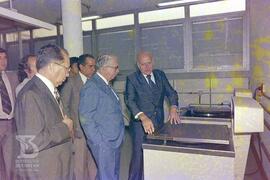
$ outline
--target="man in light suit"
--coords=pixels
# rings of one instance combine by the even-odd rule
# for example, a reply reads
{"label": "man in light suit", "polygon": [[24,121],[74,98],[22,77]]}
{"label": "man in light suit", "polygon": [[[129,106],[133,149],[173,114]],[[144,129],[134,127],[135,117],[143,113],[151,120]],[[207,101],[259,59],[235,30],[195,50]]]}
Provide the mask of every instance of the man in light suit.
{"label": "man in light suit", "polygon": [[5,49],[0,48],[0,90],[1,94],[0,99],[0,163],[4,168],[0,168],[0,180],[9,180],[14,178],[14,172],[15,166],[14,162],[15,146],[16,142],[15,137],[15,126],[14,115],[15,93],[15,89],[18,84],[18,79],[16,73],[11,72],[7,72],[6,69],[8,61],[7,53]]}
{"label": "man in light suit", "polygon": [[37,66],[38,72],[23,88],[18,94],[15,106],[15,115],[17,130],[17,138],[20,142],[20,148],[16,163],[18,173],[21,179],[46,180],[67,180],[72,178],[72,159],[73,145],[71,139],[73,136],[73,121],[64,115],[59,93],[56,88],[64,82],[69,72],[69,61],[67,51],[55,45],[46,45],[39,50],[37,58]]}
{"label": "man in light suit", "polygon": [[79,111],[81,124],[86,136],[88,145],[91,149],[98,168],[97,178],[100,180],[119,180],[120,160],[120,146],[123,140],[124,134],[124,123],[119,98],[111,87],[109,82],[115,78],[119,71],[117,58],[115,56],[107,55],[102,55],[97,60],[96,67],[97,65],[97,73],[89,80],[86,83],[81,89]]}
{"label": "man in light suit", "polygon": [[96,175],[96,166],[93,158],[91,153],[87,147],[86,140],[79,122],[79,117],[78,113],[80,93],[82,86],[86,83],[87,79],[90,79],[95,72],[95,66],[96,62],[93,56],[88,54],[80,55],[78,62],[77,60],[78,65],[79,73],[73,77],[69,77],[67,81],[64,85],[61,91],[61,95],[65,112],[67,113],[67,116],[74,120],[74,128],[75,136],[74,143],[75,147],[74,164],[74,178],[77,180],[82,180],[89,179],[87,180],[95,179]]}
{"label": "man in light suit", "polygon": [[132,136],[132,142],[133,146],[132,151],[132,157],[130,165],[129,174],[129,180],[138,180],[143,179],[143,161],[142,144],[145,138],[147,133],[152,134],[156,129],[161,127],[164,123],[164,112],[163,103],[166,95],[171,105],[169,116],[169,122],[178,124],[180,121],[178,114],[177,115],[178,97],[177,92],[172,88],[168,81],[164,72],[160,70],[153,70],[153,58],[151,52],[140,52],[137,58],[137,62],[138,70],[127,77],[126,84],[125,96],[124,96],[126,104],[133,116],[130,125]]}

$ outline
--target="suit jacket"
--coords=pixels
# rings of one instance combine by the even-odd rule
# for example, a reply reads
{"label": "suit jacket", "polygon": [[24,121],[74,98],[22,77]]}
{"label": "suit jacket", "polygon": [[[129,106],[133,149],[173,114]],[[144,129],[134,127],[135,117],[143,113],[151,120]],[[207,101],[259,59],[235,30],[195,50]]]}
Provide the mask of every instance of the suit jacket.
{"label": "suit jacket", "polygon": [[142,73],[138,70],[132,74],[127,77],[126,83],[126,87],[124,99],[126,104],[134,118],[135,115],[140,112],[144,112],[153,122],[156,127],[162,125],[164,121],[164,110],[163,106],[165,95],[167,97],[171,105],[175,105],[178,106],[178,97],[177,92],[173,89],[168,80],[164,72],[160,70],[153,70],[153,74],[155,78],[156,87],[154,92],[150,87],[148,83]]}
{"label": "suit jacket", "polygon": [[112,90],[96,73],[91,79],[87,81],[85,85],[82,87],[80,95],[80,104],[79,106],[80,120],[82,127],[86,135],[88,143],[96,145],[103,143],[113,148],[116,148],[120,146],[122,142],[124,134],[124,122],[122,114],[120,102],[115,96]]}
{"label": "suit jacket", "polygon": [[69,77],[67,81],[61,90],[61,95],[64,108],[64,111],[68,117],[70,117],[74,122],[75,135],[77,138],[81,138],[83,135],[82,129],[81,129],[79,121],[79,115],[78,111],[80,96],[80,91],[83,85],[83,82],[79,74],[78,74],[73,77]]}
{"label": "suit jacket", "polygon": [[22,178],[29,179],[70,179],[70,174],[72,151],[72,145],[69,131],[66,125],[62,122],[63,118],[58,104],[46,85],[35,75],[24,87],[18,94],[15,106],[15,117],[17,129],[17,134],[20,136],[29,135],[34,138],[31,142],[36,146],[27,146],[24,153],[28,155],[35,154],[36,147],[38,152],[36,157],[32,158],[33,162],[38,162],[38,171],[34,171],[30,168],[29,170],[23,171]]}

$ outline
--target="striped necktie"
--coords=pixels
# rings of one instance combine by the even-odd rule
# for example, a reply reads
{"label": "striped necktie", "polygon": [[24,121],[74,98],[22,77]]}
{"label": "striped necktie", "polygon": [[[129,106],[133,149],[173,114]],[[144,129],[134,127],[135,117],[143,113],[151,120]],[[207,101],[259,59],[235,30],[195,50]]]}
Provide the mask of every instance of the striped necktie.
{"label": "striped necktie", "polygon": [[152,81],[151,76],[152,75],[147,75],[146,78],[147,76],[148,83],[151,88],[154,88],[155,87],[155,83]]}
{"label": "striped necktie", "polygon": [[10,113],[12,110],[11,102],[9,97],[7,89],[2,78],[2,73],[0,73],[0,86],[1,96],[1,100],[3,112],[7,113],[5,114],[10,114]]}
{"label": "striped necktie", "polygon": [[63,108],[63,106],[60,95],[56,87],[54,90],[54,92],[55,98],[58,104],[61,111],[63,117],[64,117]]}

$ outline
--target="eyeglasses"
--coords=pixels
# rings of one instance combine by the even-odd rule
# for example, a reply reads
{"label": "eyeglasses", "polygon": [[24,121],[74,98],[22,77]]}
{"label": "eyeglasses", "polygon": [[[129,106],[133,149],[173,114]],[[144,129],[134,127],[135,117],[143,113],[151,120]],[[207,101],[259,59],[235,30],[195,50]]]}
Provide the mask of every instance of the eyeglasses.
{"label": "eyeglasses", "polygon": [[119,69],[119,66],[111,66],[108,65],[104,67],[109,67],[114,69],[115,70]]}
{"label": "eyeglasses", "polygon": [[61,64],[53,62],[53,64],[59,65],[60,66],[66,69],[68,73],[69,71],[70,73],[71,68],[69,67],[67,67]]}

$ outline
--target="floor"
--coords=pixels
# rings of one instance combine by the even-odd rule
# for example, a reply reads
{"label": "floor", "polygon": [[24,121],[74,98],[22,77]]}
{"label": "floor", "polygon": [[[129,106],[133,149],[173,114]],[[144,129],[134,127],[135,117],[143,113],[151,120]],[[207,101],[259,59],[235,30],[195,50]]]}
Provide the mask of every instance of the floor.
{"label": "floor", "polygon": [[245,175],[245,176],[244,180],[265,180],[261,174],[260,170],[258,166],[254,157],[254,153],[253,155],[252,151],[250,147],[249,152],[246,168]]}
{"label": "floor", "polygon": [[[125,135],[125,139],[122,147],[121,154],[121,163],[120,176],[120,180],[126,180],[128,179],[128,175],[129,165],[131,157],[131,139],[130,134],[128,128],[126,128]],[[251,150],[249,152],[247,163],[245,176],[244,180],[264,180],[257,166],[255,159]]]}

